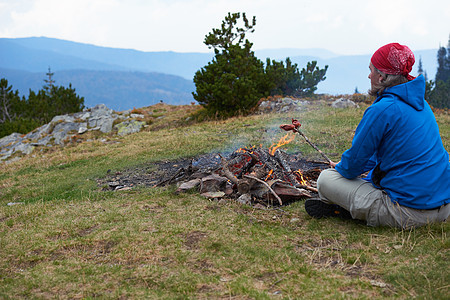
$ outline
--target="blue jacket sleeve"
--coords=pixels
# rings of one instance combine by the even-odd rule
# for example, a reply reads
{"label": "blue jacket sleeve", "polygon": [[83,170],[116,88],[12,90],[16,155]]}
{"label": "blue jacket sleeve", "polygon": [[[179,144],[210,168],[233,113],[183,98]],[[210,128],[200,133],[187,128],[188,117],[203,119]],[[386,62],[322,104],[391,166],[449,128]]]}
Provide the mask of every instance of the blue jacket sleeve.
{"label": "blue jacket sleeve", "polygon": [[390,125],[389,118],[386,114],[386,109],[390,106],[378,103],[371,106],[366,110],[363,117],[356,130],[352,143],[352,147],[344,152],[339,163],[336,165],[335,169],[344,177],[350,179],[355,178],[365,172],[374,168],[376,164],[376,156],[377,150],[385,134],[388,134],[388,129]]}

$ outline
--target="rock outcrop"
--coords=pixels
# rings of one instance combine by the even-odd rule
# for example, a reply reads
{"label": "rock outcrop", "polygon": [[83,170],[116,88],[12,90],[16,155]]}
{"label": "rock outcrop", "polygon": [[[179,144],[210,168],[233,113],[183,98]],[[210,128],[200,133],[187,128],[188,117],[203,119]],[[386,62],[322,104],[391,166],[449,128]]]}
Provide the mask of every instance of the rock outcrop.
{"label": "rock outcrop", "polygon": [[280,99],[262,101],[259,105],[258,110],[259,113],[281,113],[298,112],[304,110],[309,103],[308,101],[300,99],[294,99],[287,97],[283,98],[278,98]]}
{"label": "rock outcrop", "polygon": [[[119,114],[110,109],[103,104],[100,104],[92,108],[87,109],[82,112],[54,117],[51,122],[40,127],[25,135],[14,133],[0,139],[0,162],[16,160],[25,155],[31,154],[37,147],[65,146],[74,136],[83,134],[90,131],[98,131],[104,133],[108,133],[116,129],[119,135],[123,135],[138,132],[147,124],[143,121],[137,120],[145,117],[139,114],[132,114],[131,111],[126,111]],[[120,120],[118,124],[116,120]]]}
{"label": "rock outcrop", "polygon": [[359,107],[359,105],[349,99],[344,98],[340,98],[332,102],[331,106],[334,108],[346,108]]}

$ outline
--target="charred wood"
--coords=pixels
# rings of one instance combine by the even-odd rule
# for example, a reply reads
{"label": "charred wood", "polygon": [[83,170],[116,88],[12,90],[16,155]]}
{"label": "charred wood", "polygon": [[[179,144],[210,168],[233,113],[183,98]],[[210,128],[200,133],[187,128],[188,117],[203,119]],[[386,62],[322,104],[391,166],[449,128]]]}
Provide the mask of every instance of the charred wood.
{"label": "charred wood", "polygon": [[298,182],[296,177],[294,176],[292,171],[290,167],[285,158],[285,153],[280,151],[277,149],[275,152],[275,156],[280,164],[283,168],[285,170],[285,174],[288,178],[292,185],[296,186],[300,185]]}
{"label": "charred wood", "polygon": [[280,205],[282,205],[282,201],[280,197],[277,194],[266,182],[259,179],[255,177],[248,175],[244,175],[245,178],[248,178],[256,181],[266,186],[269,190],[274,196],[278,201]]}

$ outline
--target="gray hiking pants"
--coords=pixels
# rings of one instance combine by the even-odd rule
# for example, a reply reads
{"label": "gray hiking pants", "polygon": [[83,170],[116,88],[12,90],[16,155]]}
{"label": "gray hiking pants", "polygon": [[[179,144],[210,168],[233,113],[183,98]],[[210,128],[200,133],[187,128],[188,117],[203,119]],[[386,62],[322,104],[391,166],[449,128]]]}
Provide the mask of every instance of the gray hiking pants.
{"label": "gray hiking pants", "polygon": [[353,218],[366,221],[368,226],[384,226],[397,227],[406,229],[425,225],[429,223],[444,222],[450,214],[450,205],[446,205],[432,210],[423,210],[406,207],[392,202],[385,191],[376,188],[369,182],[359,178],[350,180],[343,177],[334,169],[327,169],[322,171],[318,179],[317,183],[320,199],[325,202],[337,204],[349,211]]}

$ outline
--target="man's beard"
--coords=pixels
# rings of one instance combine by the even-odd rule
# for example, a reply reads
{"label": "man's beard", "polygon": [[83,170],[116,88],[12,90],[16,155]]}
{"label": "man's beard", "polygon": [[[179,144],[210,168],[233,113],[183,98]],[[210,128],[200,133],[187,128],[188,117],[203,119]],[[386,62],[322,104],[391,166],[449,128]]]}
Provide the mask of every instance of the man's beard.
{"label": "man's beard", "polygon": [[372,96],[378,96],[379,91],[382,89],[382,86],[378,85],[372,85],[370,89],[368,90],[368,94]]}

